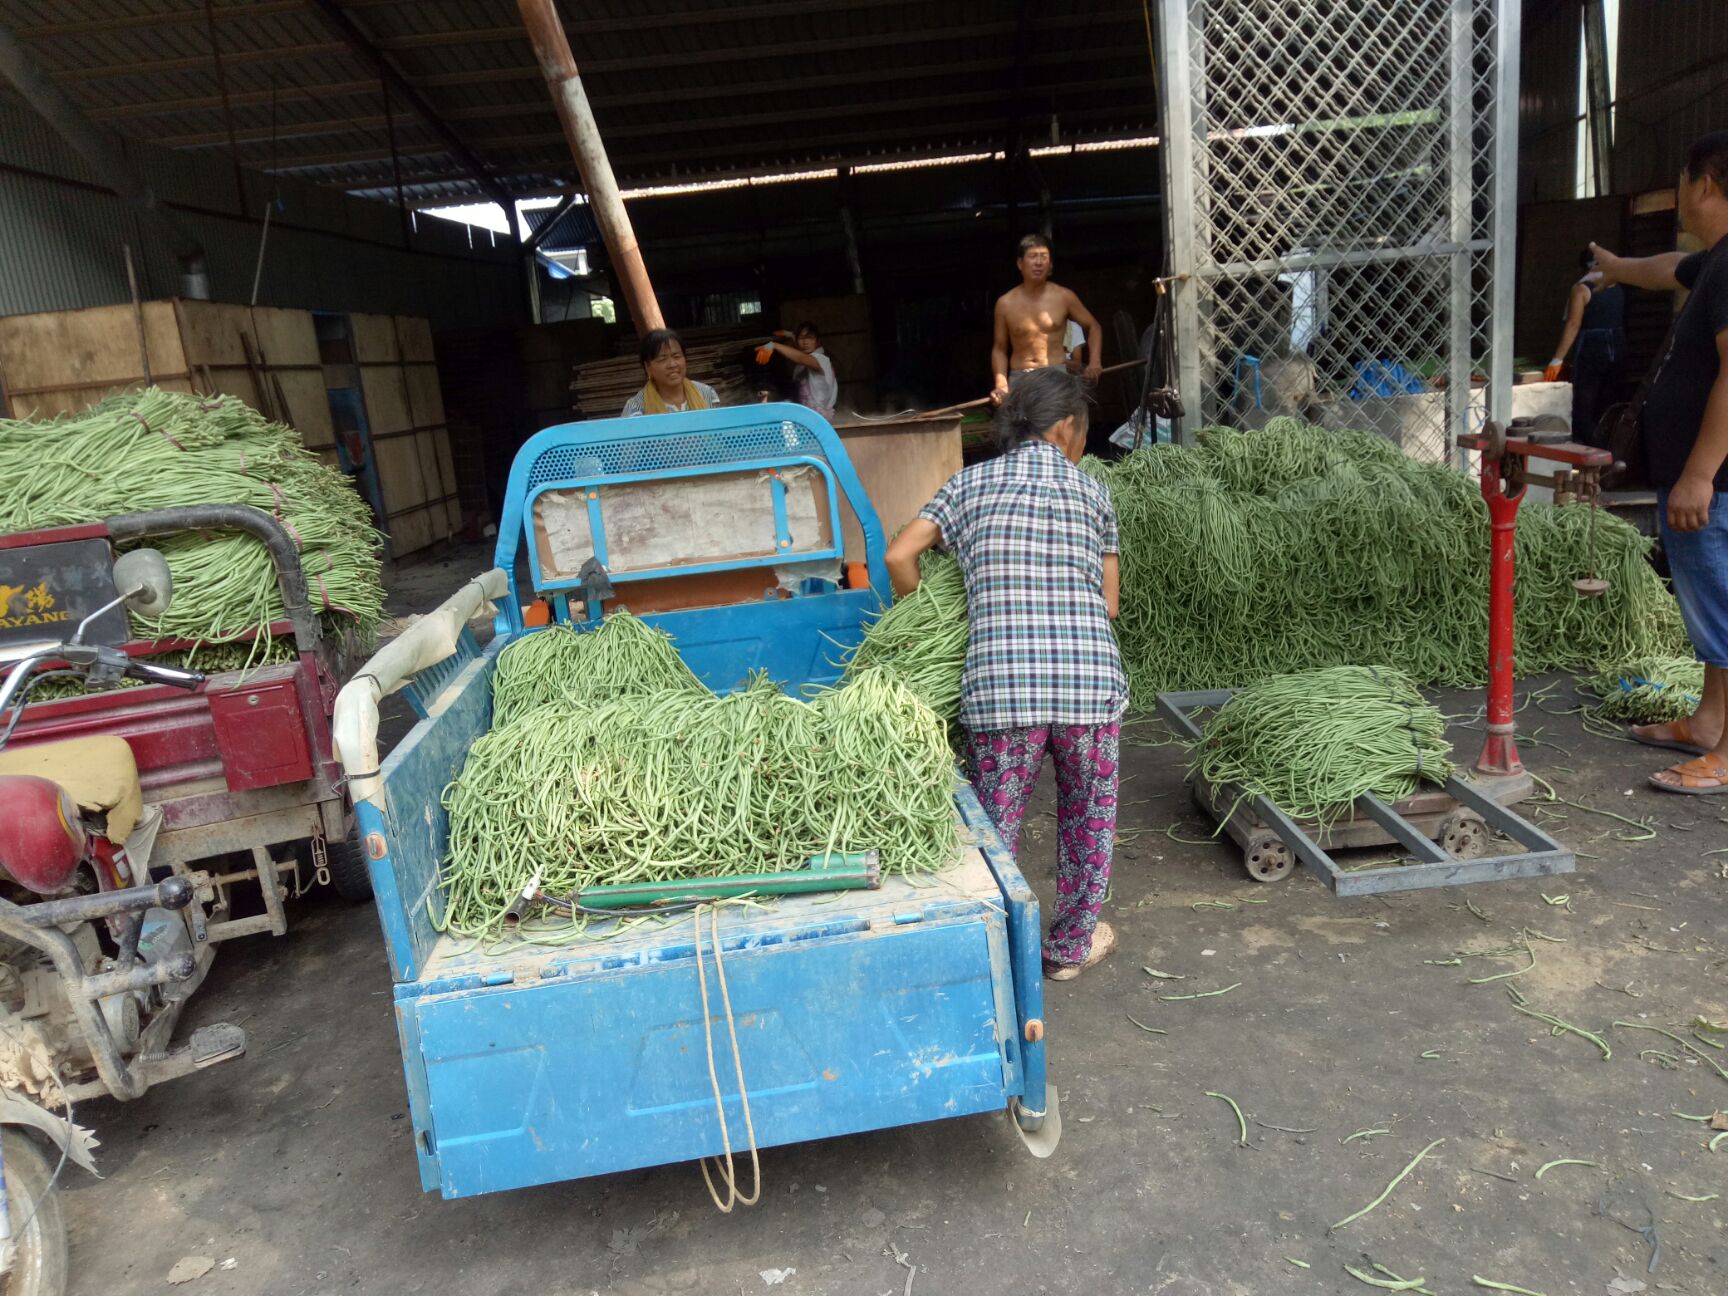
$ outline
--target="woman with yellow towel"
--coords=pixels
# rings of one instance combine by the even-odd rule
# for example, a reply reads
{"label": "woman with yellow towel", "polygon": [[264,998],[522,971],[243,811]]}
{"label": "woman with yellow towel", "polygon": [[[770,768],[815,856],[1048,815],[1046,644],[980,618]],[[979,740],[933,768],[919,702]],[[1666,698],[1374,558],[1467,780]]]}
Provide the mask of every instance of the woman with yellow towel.
{"label": "woman with yellow towel", "polygon": [[646,380],[643,387],[626,401],[620,416],[629,417],[716,408],[720,402],[713,388],[687,377],[687,364],[681,340],[676,332],[663,328],[651,330],[642,340],[639,353]]}

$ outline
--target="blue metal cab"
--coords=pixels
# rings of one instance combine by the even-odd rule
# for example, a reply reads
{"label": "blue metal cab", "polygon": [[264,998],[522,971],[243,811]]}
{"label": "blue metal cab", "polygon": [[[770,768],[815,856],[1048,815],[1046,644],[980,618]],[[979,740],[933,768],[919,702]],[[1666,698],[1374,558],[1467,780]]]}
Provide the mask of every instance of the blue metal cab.
{"label": "blue metal cab", "polygon": [[[451,1198],[716,1155],[724,1148],[705,1038],[727,1039],[717,997],[705,1019],[692,918],[569,945],[483,948],[437,931],[448,824],[440,796],[492,719],[491,676],[501,649],[528,628],[517,592],[520,582],[549,603],[555,621],[583,627],[614,607],[629,607],[666,631],[695,673],[721,693],[762,669],[789,691],[836,681],[839,661],[889,596],[881,527],[833,428],[806,407],[779,404],[554,426],[522,447],[511,473],[493,572],[381,652],[348,689],[375,729],[377,695],[404,686],[420,720],[379,767],[353,738],[341,738],[395,982],[394,1002],[423,1186]],[[956,778],[954,804],[966,845],[961,862],[934,876],[886,879],[882,887],[719,910],[721,950],[756,1144],[762,1147],[1008,1108],[1025,1132],[1043,1125],[1046,1106],[1038,904],[965,781]],[[851,510],[866,540],[866,588],[843,587],[841,509]],[[494,638],[482,651],[462,625],[485,600],[474,592],[488,579],[501,604]],[[732,1149],[746,1146],[741,1100],[728,1049],[718,1071]]]}

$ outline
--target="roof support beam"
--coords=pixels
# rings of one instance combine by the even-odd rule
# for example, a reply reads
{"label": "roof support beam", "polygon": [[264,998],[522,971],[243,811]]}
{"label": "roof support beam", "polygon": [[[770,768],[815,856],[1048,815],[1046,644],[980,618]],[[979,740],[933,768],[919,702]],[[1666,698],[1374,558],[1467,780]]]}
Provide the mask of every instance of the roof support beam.
{"label": "roof support beam", "polygon": [[[151,76],[199,69],[212,65],[213,55],[207,51],[199,54],[151,61],[130,61],[118,64],[87,66],[74,63],[51,70],[56,80],[73,85],[95,80]],[[229,65],[256,63],[278,63],[300,58],[325,57],[349,53],[348,47],[341,42],[318,42],[295,45],[282,45],[231,51],[225,58]]]}
{"label": "roof support beam", "polygon": [[34,62],[15,36],[7,29],[0,26],[0,73],[27,103],[83,159],[102,184],[149,219],[182,264],[182,291],[188,298],[209,298],[208,262],[201,242],[180,220],[169,214],[145,178],[110,134],[90,123],[49,75]]}
{"label": "roof support beam", "polygon": [[389,91],[403,102],[438,138],[454,160],[466,168],[488,197],[499,203],[508,214],[514,211],[513,197],[468,146],[437,114],[419,91],[412,86],[335,0],[307,0],[353,52],[374,69]]}
{"label": "roof support beam", "polygon": [[[899,160],[891,151],[838,153],[838,146],[855,145],[865,147],[893,141],[924,141],[929,151],[964,152],[1005,149],[1000,114],[983,119],[941,124],[939,128],[927,123],[903,129],[875,130],[819,136],[808,149],[790,145],[783,154],[738,162],[738,167],[757,175],[771,170],[790,171]],[[626,184],[643,185],[669,182],[666,174],[647,169],[658,164],[679,165],[678,182],[717,178],[683,168],[690,159],[739,159],[745,150],[735,143],[728,145],[626,157]],[[1122,129],[1103,132],[1108,135],[1153,133],[1155,114],[1150,104],[1138,117],[1130,106],[1112,106],[1063,112],[1063,122],[1106,121]],[[276,170],[288,172],[388,160],[388,151],[371,150],[282,159]],[[499,169],[507,173],[538,172],[567,173],[572,169],[568,161],[543,154],[533,158],[499,163]],[[435,146],[404,148],[403,157],[435,155],[443,150]],[[492,148],[538,147],[531,142],[492,141]],[[931,139],[939,129],[941,139]]]}
{"label": "roof support beam", "polygon": [[[647,91],[592,95],[591,102],[598,110],[709,100],[722,93],[759,97],[796,95],[814,89],[951,78],[958,72],[995,75],[1012,67],[1009,58],[968,59],[959,69],[952,61],[934,64],[897,64],[876,69],[820,76],[801,76],[756,82],[730,91],[703,84],[683,84]],[[132,121],[152,117],[221,109],[220,98],[212,95],[120,104],[91,105],[85,114],[95,121]],[[278,102],[322,102],[339,97],[370,98],[376,91],[376,81],[368,79],[325,83],[284,84],[275,91]],[[418,76],[414,83],[422,89],[540,79],[538,68],[526,67]],[[1140,58],[1132,49],[1116,48],[1085,51],[1031,51],[1025,59],[1026,66],[1066,65],[1081,61],[1093,67]],[[495,107],[486,106],[444,111],[446,121],[517,114],[532,115],[547,110],[539,100]],[[258,106],[271,102],[271,91],[231,91],[230,100],[235,107]],[[1127,84],[1125,79],[1108,84]]]}
{"label": "roof support beam", "polygon": [[[179,9],[96,19],[50,22],[17,29],[15,35],[22,40],[36,40],[85,35],[97,35],[141,28],[155,29],[178,24],[192,24],[204,19],[204,15],[193,9]],[[239,0],[213,8],[215,20],[246,19],[303,11],[303,0]]]}
{"label": "roof support beam", "polygon": [[[278,142],[383,129],[386,123],[384,116],[352,116],[278,126],[273,135]],[[999,102],[1002,96],[997,90],[890,99],[875,107],[877,114],[909,112]],[[444,113],[451,120],[507,119],[522,116],[551,117],[555,111],[549,102],[484,106]],[[1077,91],[1100,92],[1143,88],[1144,76],[1035,85],[1024,88],[1028,97]],[[689,133],[739,129],[785,122],[788,115],[782,110],[718,117],[706,117],[691,125]],[[220,146],[229,140],[226,130],[160,137],[155,142],[163,146],[182,149]],[[846,103],[820,109],[801,109],[796,116],[800,122],[828,119],[851,120],[867,109],[864,104]],[[667,130],[665,123],[640,123],[606,128],[607,139],[663,136]],[[554,142],[562,136],[550,132],[513,135],[496,139],[476,138],[476,146],[485,148],[493,142],[508,145]],[[273,138],[269,127],[238,129],[234,139],[243,144],[258,144]]]}

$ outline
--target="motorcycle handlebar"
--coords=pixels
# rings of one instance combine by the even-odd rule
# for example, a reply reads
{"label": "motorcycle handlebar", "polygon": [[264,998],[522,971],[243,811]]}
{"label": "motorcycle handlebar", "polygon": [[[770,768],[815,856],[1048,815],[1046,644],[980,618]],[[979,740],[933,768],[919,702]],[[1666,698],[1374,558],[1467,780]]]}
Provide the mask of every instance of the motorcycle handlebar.
{"label": "motorcycle handlebar", "polygon": [[201,672],[156,664],[132,658],[124,668],[124,673],[127,677],[147,683],[167,685],[192,691],[205,683],[207,676]]}

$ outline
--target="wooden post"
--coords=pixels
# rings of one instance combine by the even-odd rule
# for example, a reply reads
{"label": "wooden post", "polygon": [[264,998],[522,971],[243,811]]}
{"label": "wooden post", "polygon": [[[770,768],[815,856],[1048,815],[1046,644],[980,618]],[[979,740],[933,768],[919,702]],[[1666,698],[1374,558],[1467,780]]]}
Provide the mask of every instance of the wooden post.
{"label": "wooden post", "polygon": [[640,336],[665,326],[627,212],[583,87],[569,44],[552,0],[519,0],[519,7],[538,60],[547,81],[566,137],[607,249],[621,291]]}

